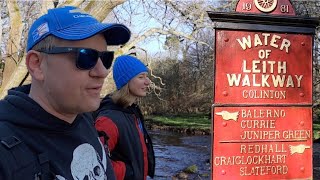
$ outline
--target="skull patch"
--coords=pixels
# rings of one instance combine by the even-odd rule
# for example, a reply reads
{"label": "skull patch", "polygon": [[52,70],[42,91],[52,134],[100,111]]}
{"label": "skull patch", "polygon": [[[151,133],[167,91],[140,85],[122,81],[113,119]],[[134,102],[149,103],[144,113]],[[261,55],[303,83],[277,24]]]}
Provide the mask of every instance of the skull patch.
{"label": "skull patch", "polygon": [[107,176],[105,174],[105,169],[103,165],[102,161],[99,155],[95,150],[92,145],[88,144],[89,143],[85,143],[80,145],[74,150],[73,154],[73,158],[71,164],[71,173],[73,177],[73,179],[82,180],[107,180]]}

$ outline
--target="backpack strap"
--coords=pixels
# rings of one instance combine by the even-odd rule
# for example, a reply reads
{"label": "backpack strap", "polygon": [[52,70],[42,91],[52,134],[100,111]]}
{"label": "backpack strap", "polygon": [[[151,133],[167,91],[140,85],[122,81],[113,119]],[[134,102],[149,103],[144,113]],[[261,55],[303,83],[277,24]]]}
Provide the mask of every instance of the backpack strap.
{"label": "backpack strap", "polygon": [[14,129],[13,125],[6,122],[0,121],[0,147],[1,161],[7,163],[3,164],[4,174],[5,178],[17,180],[20,179],[30,179],[34,178],[36,180],[42,180],[55,179],[53,178],[48,178],[47,174],[52,174],[50,172],[48,156],[45,154],[35,155],[25,143],[16,135],[12,129]]}
{"label": "backpack strap", "polygon": [[38,157],[38,161],[40,164],[41,169],[41,173],[37,175],[39,179],[40,180],[48,180],[55,179],[55,175],[54,173],[50,171],[50,165],[48,155],[45,151],[45,153],[39,154]]}

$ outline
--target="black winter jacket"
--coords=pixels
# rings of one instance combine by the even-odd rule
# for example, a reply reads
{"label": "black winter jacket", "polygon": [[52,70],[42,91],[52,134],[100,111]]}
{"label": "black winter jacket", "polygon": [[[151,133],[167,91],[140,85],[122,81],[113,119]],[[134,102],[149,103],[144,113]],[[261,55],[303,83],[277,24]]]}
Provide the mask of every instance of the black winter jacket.
{"label": "black winter jacket", "polygon": [[[132,180],[141,180],[145,179],[144,174],[144,165],[143,144],[144,142],[147,148],[147,153],[148,175],[153,178],[155,171],[155,159],[153,147],[151,139],[145,127],[144,120],[143,116],[138,106],[139,105],[134,104],[128,108],[124,108],[114,103],[110,97],[106,96],[102,101],[99,109],[95,113],[96,119],[98,120],[104,117],[111,119],[118,129],[119,134],[119,138],[115,147],[111,152],[111,160],[124,162],[126,166],[126,172],[125,179]],[[136,124],[139,119],[142,126],[144,137],[144,141],[142,143],[139,135],[139,131]],[[100,124],[95,124],[98,129],[104,127],[97,127]],[[117,173],[117,169],[115,169],[116,174]]]}
{"label": "black winter jacket", "polygon": [[[26,153],[19,154],[13,153],[20,149],[24,151],[29,149],[35,160],[43,161],[37,158],[42,154],[46,154],[46,157],[49,162],[49,171],[55,176],[54,179],[85,179],[90,177],[97,179],[115,180],[113,169],[110,160],[106,154],[102,145],[99,140],[98,135],[93,125],[93,120],[91,115],[87,113],[78,115],[72,124],[66,122],[45,111],[41,106],[28,96],[30,86],[24,86],[9,91],[7,96],[0,102],[0,125],[4,123],[8,125],[12,130],[14,135],[22,141],[28,149],[23,149],[19,144],[7,153],[0,153],[0,180],[34,180],[38,163],[31,164],[26,164],[24,168],[17,169],[17,166],[11,166],[7,160],[9,155],[14,154],[22,158],[16,158],[18,164],[26,155]],[[1,148],[7,148],[0,143]],[[3,127],[0,126],[1,133]],[[30,165],[35,167],[28,168]]]}

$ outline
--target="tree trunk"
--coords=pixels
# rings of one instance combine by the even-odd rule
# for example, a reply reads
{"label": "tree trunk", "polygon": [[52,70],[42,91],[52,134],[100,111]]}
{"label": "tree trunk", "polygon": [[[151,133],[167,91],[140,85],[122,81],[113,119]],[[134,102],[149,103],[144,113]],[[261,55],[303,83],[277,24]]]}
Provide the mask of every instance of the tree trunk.
{"label": "tree trunk", "polygon": [[15,74],[16,70],[17,67],[21,60],[21,53],[22,53],[20,45],[23,24],[21,22],[21,16],[18,5],[16,0],[8,0],[7,2],[7,6],[9,14],[10,20],[10,25],[9,38],[6,47],[6,54],[9,55],[4,58],[5,62],[5,67],[3,73],[2,85],[0,89],[1,94],[0,99],[4,96],[2,92],[6,91],[12,87],[12,83],[14,83],[14,78],[13,74]]}

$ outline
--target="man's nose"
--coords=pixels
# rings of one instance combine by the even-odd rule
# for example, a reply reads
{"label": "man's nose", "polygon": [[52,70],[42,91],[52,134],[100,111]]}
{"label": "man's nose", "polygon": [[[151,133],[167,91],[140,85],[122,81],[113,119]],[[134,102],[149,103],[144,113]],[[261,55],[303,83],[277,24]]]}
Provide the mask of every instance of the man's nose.
{"label": "man's nose", "polygon": [[100,56],[99,58],[96,65],[95,66],[90,72],[92,76],[100,77],[103,78],[108,77],[106,76],[110,73],[110,69],[106,69],[106,68],[103,64],[101,58],[100,60]]}

